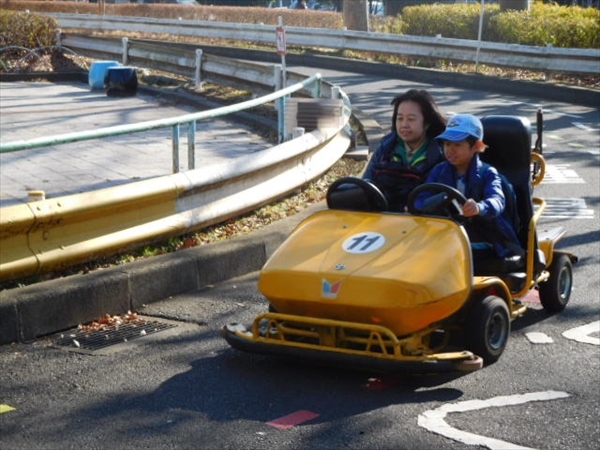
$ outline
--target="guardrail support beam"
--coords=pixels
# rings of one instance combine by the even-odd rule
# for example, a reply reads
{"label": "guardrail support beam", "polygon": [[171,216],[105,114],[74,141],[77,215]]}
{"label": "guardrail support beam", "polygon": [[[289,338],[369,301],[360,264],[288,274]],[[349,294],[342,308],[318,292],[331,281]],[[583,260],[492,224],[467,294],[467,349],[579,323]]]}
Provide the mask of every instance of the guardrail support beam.
{"label": "guardrail support beam", "polygon": [[196,121],[188,122],[188,134],[187,138],[188,140],[188,170],[192,170],[195,169],[195,150],[196,128]]}
{"label": "guardrail support beam", "polygon": [[196,49],[195,54],[196,59],[195,60],[195,81],[194,79],[196,89],[201,89],[201,77],[202,73],[201,72],[202,60],[203,50],[199,49]]}
{"label": "guardrail support beam", "polygon": [[[278,143],[280,144],[285,141],[285,137],[284,133],[285,127],[285,97],[282,97],[277,100],[276,105],[277,114],[278,118]],[[274,73],[274,83],[275,91],[281,90],[283,86],[283,79],[284,73],[282,65],[273,65]]]}
{"label": "guardrail support beam", "polygon": [[128,50],[129,44],[129,40],[127,37],[123,37],[122,40],[122,63],[123,65],[127,65],[129,60]]}
{"label": "guardrail support beam", "polygon": [[172,126],[172,167],[172,173],[178,173],[180,164],[179,159],[179,154],[180,132],[180,124],[176,124]]}

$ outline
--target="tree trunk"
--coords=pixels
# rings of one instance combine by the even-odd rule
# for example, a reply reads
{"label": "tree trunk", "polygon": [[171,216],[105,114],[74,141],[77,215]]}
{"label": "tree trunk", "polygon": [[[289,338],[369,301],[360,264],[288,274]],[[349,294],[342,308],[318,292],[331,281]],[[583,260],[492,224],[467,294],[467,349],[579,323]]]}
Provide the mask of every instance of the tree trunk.
{"label": "tree trunk", "polygon": [[348,30],[365,31],[369,31],[368,3],[367,0],[344,0],[343,7],[343,18],[345,26]]}
{"label": "tree trunk", "polygon": [[502,11],[511,10],[530,10],[530,0],[500,0],[500,7]]}

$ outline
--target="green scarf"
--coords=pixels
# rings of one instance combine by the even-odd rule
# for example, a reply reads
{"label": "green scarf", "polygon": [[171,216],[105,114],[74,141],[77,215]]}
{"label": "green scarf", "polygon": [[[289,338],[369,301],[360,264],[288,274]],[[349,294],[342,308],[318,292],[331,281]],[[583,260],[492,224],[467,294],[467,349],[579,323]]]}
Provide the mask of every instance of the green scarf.
{"label": "green scarf", "polygon": [[392,161],[397,162],[401,162],[407,165],[413,166],[426,159],[426,155],[425,154],[430,140],[425,140],[423,144],[417,149],[409,160],[407,154],[405,145],[403,140],[399,139],[396,148],[392,154]]}

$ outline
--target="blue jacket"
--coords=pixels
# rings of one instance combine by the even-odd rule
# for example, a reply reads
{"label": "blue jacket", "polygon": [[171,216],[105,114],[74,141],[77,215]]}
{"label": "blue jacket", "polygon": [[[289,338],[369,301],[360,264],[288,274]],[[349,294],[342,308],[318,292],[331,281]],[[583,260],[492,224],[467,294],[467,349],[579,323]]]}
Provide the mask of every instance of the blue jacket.
{"label": "blue jacket", "polygon": [[[483,240],[490,243],[499,257],[504,257],[513,254],[522,254],[523,250],[512,224],[514,222],[513,218],[507,217],[505,205],[506,200],[502,184],[502,180],[496,169],[488,164],[481,161],[476,153],[463,180],[465,185],[464,196],[475,200],[479,206],[480,214],[471,218],[470,222],[465,227],[473,242]],[[426,182],[433,182],[442,183],[457,188],[458,184],[458,175],[455,168],[449,162],[445,161],[433,167],[427,178]],[[420,195],[417,205],[425,199]]]}
{"label": "blue jacket", "polygon": [[431,169],[438,163],[444,160],[443,150],[439,142],[432,140],[428,142],[424,154],[414,160],[413,164],[393,161],[392,157],[399,140],[398,134],[394,131],[384,137],[370,159],[362,178],[372,181],[385,195],[390,205],[390,211],[403,211],[408,195],[412,189],[423,182]]}

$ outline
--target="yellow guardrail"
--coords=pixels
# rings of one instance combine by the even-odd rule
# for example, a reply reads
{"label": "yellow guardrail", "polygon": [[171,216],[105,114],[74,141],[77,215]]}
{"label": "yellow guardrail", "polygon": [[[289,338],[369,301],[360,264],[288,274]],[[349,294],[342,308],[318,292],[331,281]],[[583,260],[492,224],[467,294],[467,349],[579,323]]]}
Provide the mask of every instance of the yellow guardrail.
{"label": "yellow guardrail", "polygon": [[343,155],[350,145],[350,138],[342,129],[317,130],[254,155],[239,158],[230,162],[120,186],[85,193],[5,207],[0,210],[0,280],[14,279],[38,273],[53,271],[82,262],[121,252],[139,245],[214,224],[253,209],[294,190],[325,172]]}
{"label": "yellow guardrail", "polygon": [[1,250],[0,279],[16,278],[36,273],[42,269],[57,270],[76,262],[124,249],[133,242],[149,239],[155,232],[144,231],[144,225],[155,220],[174,214],[178,195],[183,191],[183,186],[177,185],[168,177],[155,179],[98,191],[10,206],[2,208],[0,218],[0,240]]}

